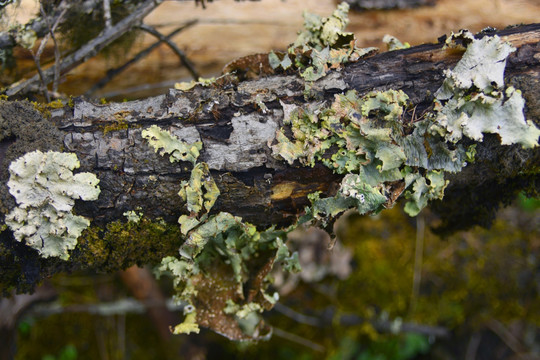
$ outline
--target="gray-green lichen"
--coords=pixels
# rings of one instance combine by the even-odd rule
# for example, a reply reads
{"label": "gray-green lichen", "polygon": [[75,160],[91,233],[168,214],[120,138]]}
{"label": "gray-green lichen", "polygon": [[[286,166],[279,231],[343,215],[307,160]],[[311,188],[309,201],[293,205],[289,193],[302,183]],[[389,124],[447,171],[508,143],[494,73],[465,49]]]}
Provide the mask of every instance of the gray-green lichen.
{"label": "gray-green lichen", "polygon": [[197,81],[193,80],[189,82],[183,82],[175,83],[174,88],[178,90],[187,91],[193,88],[198,85],[204,86],[208,86],[212,84],[217,80],[215,77],[209,78],[205,78],[199,77]]}
{"label": "gray-green lichen", "polygon": [[123,214],[126,218],[128,222],[132,222],[136,224],[138,224],[141,220],[143,216],[144,215],[140,212],[138,212],[131,210],[123,213]]}
{"label": "gray-green lichen", "polygon": [[[282,239],[299,224],[315,219],[324,222],[353,207],[361,214],[372,214],[392,206],[401,195],[406,199],[405,211],[412,216],[417,215],[431,200],[442,199],[446,185],[445,172],[457,172],[475,159],[475,145],[464,146],[454,118],[463,120],[468,115],[468,125],[460,126],[462,134],[480,141],[482,132],[493,132],[493,126],[489,125],[486,113],[516,124],[518,118],[523,117],[523,103],[516,89],[504,89],[503,76],[505,59],[512,49],[498,40],[476,40],[464,32],[461,36],[471,48],[454,70],[445,73],[447,78],[437,94],[435,112],[415,122],[405,123],[402,117],[410,105],[408,96],[401,90],[373,92],[361,96],[353,90],[335,96],[331,104],[324,101],[298,105],[280,100],[284,115],[282,128],[276,130],[275,139],[269,143],[273,156],[292,165],[296,162],[309,167],[321,162],[343,177],[340,187],[335,196],[322,198],[320,191],[309,195],[311,205],[297,224],[283,230],[269,229],[262,231],[230,213],[210,214],[219,192],[206,163],[196,163],[201,147],[194,149],[157,129],[143,134],[162,155],[171,154],[170,161],[189,160],[194,164],[190,180],[183,182],[179,193],[189,213],[179,217],[181,232],[186,237],[179,249],[179,257],[165,257],[156,271],[158,275],[167,274],[173,277],[178,299],[188,304],[185,321],[173,329],[174,333],[198,332],[200,323],[234,339],[261,338],[262,320],[259,313],[272,306],[276,299],[266,292],[270,280],[267,275],[275,263],[282,263],[285,270],[298,271],[298,257],[291,253]],[[315,81],[343,63],[353,61],[371,50],[355,49],[353,35],[344,31],[348,7],[343,3],[329,19],[305,13],[305,29],[286,54],[270,53],[268,61],[273,69],[297,69],[307,83]],[[496,128],[504,144],[519,143],[525,146],[536,146],[539,131],[522,120],[526,127],[519,125],[513,134],[507,124],[497,123]],[[269,111],[262,95],[257,95],[255,101],[262,113]],[[254,264],[261,270],[253,274]],[[181,156],[172,156],[178,150]],[[223,322],[236,324],[224,326]]]}
{"label": "gray-green lichen", "polygon": [[[340,174],[346,174],[335,197],[321,199],[319,193],[309,195],[312,204],[306,215],[320,219],[331,218],[350,208],[355,208],[361,213],[375,213],[391,205],[402,193],[408,201],[404,210],[411,216],[417,215],[429,200],[442,199],[447,182],[444,178],[444,172],[458,172],[469,162],[474,161],[475,145],[465,147],[460,141],[464,135],[480,142],[484,132],[497,133],[501,138],[502,145],[518,143],[525,147],[536,147],[540,131],[529,121],[525,121],[523,112],[524,102],[519,91],[511,87],[504,89],[504,70],[507,56],[515,49],[495,36],[477,40],[466,31],[450,39],[461,38],[468,46],[462,59],[454,69],[445,72],[446,80],[436,93],[435,112],[410,125],[402,123],[403,112],[409,104],[407,95],[401,91],[372,92],[360,97],[354,90],[335,96],[334,102],[329,105],[323,102],[299,106],[282,102],[285,126],[276,132],[275,143],[271,145],[273,155],[292,164],[296,161],[311,167],[318,160]],[[446,44],[453,47],[453,39]]]}
{"label": "gray-green lichen", "polygon": [[[142,131],[142,136],[162,155],[170,154],[170,162],[190,161],[194,164],[189,181],[182,181],[179,195],[185,202],[189,214],[180,216],[178,220],[182,234],[187,237],[179,249],[179,258],[167,256],[156,270],[156,275],[167,274],[173,277],[174,286],[177,290],[177,299],[187,304],[184,321],[172,329],[174,334],[199,332],[199,321],[231,338],[239,339],[257,337],[264,321],[257,312],[250,312],[244,316],[246,309],[254,306],[261,310],[267,308],[273,298],[264,292],[269,282],[266,276],[275,261],[281,262],[292,271],[298,271],[298,258],[290,254],[288,249],[279,238],[285,235],[287,231],[276,231],[272,228],[262,232],[258,231],[256,227],[229,213],[223,212],[213,215],[209,214],[220,193],[206,162],[196,163],[203,143],[188,145],[155,125]],[[224,296],[229,300],[248,301],[238,309],[238,313],[234,313],[233,308],[219,301],[212,305],[215,301],[204,296],[201,286],[206,287],[209,281],[217,281],[211,271],[221,264],[230,272],[223,281],[228,283]],[[249,263],[261,253],[274,253],[269,266],[262,274],[254,290],[255,298],[244,299],[243,288],[251,277]],[[236,321],[236,328],[225,330],[212,319],[230,316],[229,321]],[[134,215],[127,212],[127,216]]]}
{"label": "gray-green lichen", "polygon": [[181,141],[175,136],[161,129],[157,125],[153,125],[141,132],[142,137],[148,141],[150,145],[154,148],[155,152],[161,155],[169,154],[169,159],[171,163],[177,161],[188,161],[194,164],[199,155],[199,153],[202,148],[202,142],[198,141],[191,144]]}
{"label": "gray-green lichen", "polygon": [[431,129],[437,131],[448,140],[455,143],[465,136],[477,141],[482,141],[484,132],[498,134],[503,145],[518,143],[525,148],[531,148],[538,145],[538,139],[540,131],[531,121],[526,121],[523,110],[525,103],[520,91],[511,87],[505,88],[504,81],[504,71],[508,55],[517,50],[510,45],[504,42],[497,36],[486,36],[478,40],[473,38],[469,32],[460,36],[466,36],[471,42],[468,46],[462,58],[452,70],[445,71],[446,78],[442,86],[436,93],[436,124]]}
{"label": "gray-green lichen", "polygon": [[42,257],[59,257],[65,260],[69,258],[68,250],[73,249],[77,243],[77,239],[90,223],[88,219],[73,214],[72,209],[77,198],[87,201],[96,200],[100,192],[98,185],[99,181],[95,175],[90,173],[79,173],[74,175],[72,171],[80,166],[77,156],[71,153],[63,153],[50,151],[45,154],[38,150],[26,154],[11,163],[9,167],[10,177],[8,184],[10,193],[16,198],[17,206],[6,217],[5,222],[13,232],[15,239],[23,241],[29,246],[39,251]]}
{"label": "gray-green lichen", "polygon": [[288,53],[279,55],[271,51],[268,58],[270,66],[274,69],[281,69],[286,70],[293,67],[299,70],[301,76],[308,82],[313,82],[325,76],[330,69],[339,68],[342,64],[353,61],[376,51],[376,48],[356,48],[355,43],[355,35],[351,32],[346,32],[345,29],[349,21],[348,17],[349,5],[341,2],[330,17],[321,17],[315,14],[304,12],[304,29],[298,33],[297,39],[288,49]]}
{"label": "gray-green lichen", "polygon": [[181,189],[178,195],[187,203],[187,207],[190,212],[198,214],[204,209],[206,213],[213,207],[220,193],[220,192],[212,176],[211,175],[207,164],[203,162],[195,165],[191,172],[191,176],[189,182],[185,181],[181,182]]}

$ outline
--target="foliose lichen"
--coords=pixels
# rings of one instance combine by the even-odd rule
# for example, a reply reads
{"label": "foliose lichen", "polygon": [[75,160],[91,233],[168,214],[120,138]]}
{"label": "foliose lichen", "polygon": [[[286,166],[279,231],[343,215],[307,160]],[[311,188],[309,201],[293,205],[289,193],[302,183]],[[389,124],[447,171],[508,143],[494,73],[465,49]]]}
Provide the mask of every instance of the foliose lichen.
{"label": "foliose lichen", "polygon": [[525,119],[523,110],[525,102],[520,91],[510,86],[505,88],[504,79],[504,71],[506,64],[506,57],[517,49],[504,42],[497,35],[484,37],[478,40],[468,32],[456,34],[456,37],[464,37],[470,41],[462,58],[452,70],[445,71],[445,79],[442,86],[436,93],[436,111],[435,115],[436,123],[430,130],[438,132],[448,140],[455,143],[465,136],[477,141],[482,141],[484,132],[498,134],[503,145],[519,143],[525,148],[537,147],[540,131],[532,122]]}
{"label": "foliose lichen", "polygon": [[[170,154],[170,162],[190,161],[194,164],[189,181],[183,181],[179,195],[185,202],[189,214],[180,216],[178,220],[182,234],[186,236],[184,243],[179,248],[179,258],[169,256],[162,259],[161,265],[155,269],[156,277],[166,273],[174,278],[173,282],[177,292],[176,299],[186,304],[185,318],[183,322],[172,329],[174,334],[199,332],[199,322],[231,338],[238,339],[258,338],[264,323],[259,313],[253,312],[244,315],[247,306],[259,309],[267,309],[273,304],[272,297],[264,292],[269,283],[267,275],[275,261],[284,263],[292,271],[298,271],[298,258],[290,254],[288,249],[281,239],[287,231],[277,231],[272,228],[259,232],[256,227],[227,212],[209,215],[220,193],[206,162],[196,163],[203,144],[186,144],[155,125],[142,131],[142,135],[162,155]],[[264,253],[269,254],[270,261],[260,273],[259,279],[251,290],[252,297],[245,298],[243,289],[251,279],[253,259]],[[216,282],[220,276],[224,277],[220,296],[216,297],[217,288],[210,296],[204,290],[210,281]],[[241,313],[237,314],[231,306],[226,306],[222,296],[231,301],[248,302],[237,309]],[[215,322],[217,318],[227,318],[229,323],[237,325],[224,329],[221,322]],[[213,269],[220,266],[224,269],[219,276],[212,273]]]}
{"label": "foliose lichen", "polygon": [[214,77],[208,78],[204,78],[200,77],[197,81],[193,80],[189,82],[183,82],[175,83],[174,88],[178,90],[186,91],[190,90],[196,86],[199,85],[204,86],[208,86],[214,83],[217,79]]}
{"label": "foliose lichen", "polygon": [[25,243],[38,251],[44,257],[59,257],[65,260],[69,258],[68,250],[72,250],[75,246],[80,235],[90,224],[89,220],[81,216],[75,215],[71,212],[77,198],[87,201],[97,200],[100,192],[98,185],[99,181],[95,175],[90,173],[79,173],[74,175],[72,171],[81,166],[75,154],[50,151],[46,153],[36,150],[25,155],[12,162],[9,167],[10,177],[8,183],[9,191],[15,198],[18,205],[6,217],[5,221],[12,231],[15,239]]}
{"label": "foliose lichen", "polygon": [[169,159],[171,163],[177,161],[188,161],[194,164],[199,155],[199,153],[202,148],[202,142],[198,141],[191,144],[181,141],[175,136],[168,132],[161,129],[157,125],[153,125],[148,128],[143,130],[141,134],[143,138],[147,140],[152,147],[154,148],[155,152],[161,155],[170,154]]}
{"label": "foliose lichen", "polygon": [[392,51],[410,48],[411,46],[408,42],[403,43],[397,38],[391,35],[387,34],[383,37],[382,41],[387,45],[387,49],[388,51]]}
{"label": "foliose lichen", "polygon": [[297,69],[302,77],[309,83],[317,80],[325,76],[329,70],[341,67],[344,63],[355,61],[362,57],[377,51],[377,48],[356,48],[355,43],[355,35],[351,32],[346,32],[345,29],[349,21],[348,17],[349,5],[341,2],[330,17],[321,17],[315,14],[304,12],[304,29],[298,33],[297,39],[288,49],[287,53],[281,54],[270,52],[268,57],[270,65],[273,69],[281,69],[286,70],[290,68]]}
{"label": "foliose lichen", "polygon": [[[448,181],[444,181],[444,172],[457,172],[475,159],[475,144],[466,147],[460,141],[464,135],[476,141],[482,141],[482,133],[497,133],[504,145],[518,143],[525,147],[536,147],[540,131],[529,121],[525,121],[523,112],[524,102],[519,91],[511,87],[504,89],[504,70],[507,56],[515,49],[495,36],[477,40],[469,32],[463,32],[447,40],[447,46],[453,46],[457,38],[468,45],[462,59],[454,69],[445,71],[446,80],[435,95],[434,112],[411,124],[402,123],[402,116],[409,103],[407,95],[401,91],[372,92],[362,96],[351,90],[344,94],[337,94],[330,105],[324,102],[312,102],[302,106],[281,102],[284,112],[283,127],[277,131],[274,144],[270,144],[274,157],[282,159],[292,165],[296,160],[305,166],[313,166],[318,160],[339,174],[345,174],[338,192],[334,197],[320,199],[320,193],[311,194],[312,207],[306,210],[308,216],[326,220],[350,208],[355,208],[361,213],[376,213],[386,207],[390,207],[401,194],[409,200],[404,209],[411,216],[417,215],[427,204],[429,200],[442,199]],[[319,39],[321,25],[314,25],[318,18],[306,18],[306,25],[318,42],[303,32],[298,44],[322,47],[326,43]]]}
{"label": "foliose lichen", "polygon": [[[275,263],[283,262],[285,270],[298,271],[298,257],[291,253],[282,240],[298,224],[315,219],[323,223],[350,208],[356,208],[360,214],[376,213],[392,206],[401,195],[408,200],[404,209],[411,216],[417,215],[431,200],[442,198],[448,182],[444,176],[446,172],[457,172],[475,159],[476,145],[464,146],[463,135],[479,141],[483,132],[494,132],[500,134],[503,144],[519,143],[527,147],[537,146],[538,130],[523,118],[523,102],[518,91],[512,88],[504,89],[503,76],[505,60],[513,49],[496,38],[476,39],[466,32],[459,36],[468,47],[461,62],[451,71],[446,71],[446,81],[436,94],[434,113],[408,123],[402,121],[405,110],[410,106],[408,97],[402,90],[390,90],[359,95],[355,90],[335,95],[333,103],[311,102],[303,106],[281,101],[284,114],[283,127],[277,130],[274,143],[269,143],[274,157],[293,165],[296,161],[305,166],[313,166],[319,161],[344,177],[335,196],[322,198],[320,191],[309,195],[311,205],[297,224],[282,230],[272,228],[262,231],[230,213],[210,214],[219,192],[206,163],[196,163],[202,145],[186,144],[156,128],[143,131],[143,135],[161,155],[171,154],[170,161],[192,161],[193,167],[190,181],[183,181],[180,193],[189,213],[179,217],[181,233],[187,237],[179,249],[179,257],[165,257],[156,271],[156,275],[167,274],[173,277],[178,299],[187,304],[185,321],[173,329],[175,333],[198,332],[200,323],[234,339],[260,338],[265,332],[260,312],[271,307],[277,299],[265,291],[269,283],[268,274]],[[353,35],[344,31],[348,6],[342,3],[329,19],[305,13],[305,29],[286,54],[270,53],[268,59],[272,69],[296,69],[308,84],[321,78],[330,70],[372,51],[355,49]],[[266,106],[259,97],[255,101],[263,113]]]}

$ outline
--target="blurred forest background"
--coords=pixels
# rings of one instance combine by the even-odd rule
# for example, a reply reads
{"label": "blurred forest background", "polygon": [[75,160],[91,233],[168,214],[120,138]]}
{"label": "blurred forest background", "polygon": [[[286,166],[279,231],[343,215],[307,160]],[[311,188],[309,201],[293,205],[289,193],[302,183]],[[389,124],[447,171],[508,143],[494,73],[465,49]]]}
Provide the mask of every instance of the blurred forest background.
{"label": "blurred forest background", "polygon": [[[331,253],[327,249],[329,238],[315,230],[292,233],[289,244],[299,251],[304,270],[299,274],[285,278],[275,274],[275,286],[281,297],[275,309],[265,315],[275,330],[271,340],[254,343],[235,343],[209,331],[194,335],[171,336],[158,319],[179,322],[173,304],[159,315],[135,301],[128,284],[131,270],[112,275],[70,274],[57,275],[43,285],[56,294],[53,301],[35,306],[20,319],[17,328],[17,359],[226,359],[230,358],[283,359],[540,359],[540,201],[522,194],[500,211],[488,230],[480,227],[442,237],[436,235],[438,220],[426,209],[416,218],[407,217],[399,206],[371,218],[347,213],[337,224],[338,242]],[[331,0],[271,0],[234,2],[224,0],[196,5],[194,1],[165,1],[143,21],[165,35],[182,28],[171,40],[190,62],[197,74],[206,77],[217,76],[228,62],[245,55],[286,49],[302,26],[304,9],[327,17],[338,3]],[[383,35],[390,34],[413,45],[436,41],[439,36],[466,28],[476,33],[486,27],[503,28],[510,25],[537,22],[540,17],[540,0],[439,0],[411,9],[351,9],[348,30],[355,33],[360,47],[377,46],[384,52]],[[156,41],[155,37],[143,31],[137,31],[70,72],[60,83],[58,93],[114,101],[130,100],[163,93],[177,82],[192,80],[193,76],[169,45],[161,44],[99,88],[95,86],[112,69],[118,68]],[[13,51],[14,65],[3,61],[0,82],[7,86],[36,72],[34,60],[28,49],[17,47]],[[38,1],[24,0],[2,8],[2,26],[4,31],[18,22],[24,24],[40,12]],[[148,287],[160,297],[170,298],[172,285],[165,279],[157,286],[149,279]],[[93,36],[91,15],[70,20],[86,28],[87,36]],[[55,61],[52,40],[41,55],[42,66]],[[68,48],[81,39],[81,34],[64,31],[63,46]]]}

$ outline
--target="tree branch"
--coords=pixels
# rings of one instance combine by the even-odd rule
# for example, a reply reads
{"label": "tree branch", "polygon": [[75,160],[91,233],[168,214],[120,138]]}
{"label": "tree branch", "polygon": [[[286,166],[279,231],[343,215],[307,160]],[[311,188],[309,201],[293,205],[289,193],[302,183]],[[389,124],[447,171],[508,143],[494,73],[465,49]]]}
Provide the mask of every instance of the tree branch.
{"label": "tree branch", "polygon": [[[36,252],[13,240],[9,231],[0,232],[0,242],[20,263],[5,271],[6,282],[18,283],[20,279],[8,280],[25,272],[19,266],[43,266],[43,272],[75,268],[81,263],[97,269],[115,270],[139,263],[155,263],[165,256],[177,254],[180,236],[177,221],[180,214],[188,214],[186,205],[178,196],[182,180],[189,181],[192,164],[188,163],[170,163],[168,157],[158,156],[141,136],[141,130],[155,124],[189,143],[201,141],[203,145],[199,161],[206,162],[221,193],[211,212],[229,212],[263,229],[271,225],[286,226],[294,222],[310,203],[306,195],[320,190],[323,197],[336,195],[343,176],[320,164],[312,168],[290,165],[273,157],[269,147],[283,123],[284,111],[282,103],[333,103],[335,95],[354,89],[361,95],[375,90],[402,89],[408,96],[417,115],[432,107],[433,95],[443,82],[445,70],[453,67],[461,58],[461,53],[443,48],[443,44],[428,44],[408,49],[379,54],[351,63],[311,84],[312,97],[307,101],[303,94],[307,83],[298,75],[276,74],[249,81],[239,81],[229,74],[210,86],[199,85],[187,91],[171,90],[164,95],[137,101],[97,105],[77,98],[71,106],[50,110],[50,121],[23,103],[5,102],[0,105],[3,132],[0,139],[0,209],[5,215],[16,205],[7,188],[9,163],[25,153],[35,149],[74,152],[81,162],[81,171],[91,171],[100,179],[101,193],[97,201],[76,203],[75,212],[92,220],[92,225],[103,229],[116,220],[125,222],[124,212],[140,208],[146,220],[164,219],[171,227],[159,227],[159,244],[148,242],[148,233],[140,238],[131,235],[128,243],[106,243],[103,258],[87,252],[83,243],[67,263],[54,259],[40,259]],[[539,149],[522,149],[520,145],[503,146],[495,135],[486,135],[483,142],[477,143],[476,161],[459,172],[448,176],[450,183],[445,191],[443,216],[466,213],[463,204],[477,213],[487,211],[483,206],[488,203],[490,208],[515,197],[516,191],[538,187],[536,171],[540,158]],[[540,124],[540,23],[499,31],[499,35],[518,49],[507,58],[506,82],[521,90],[526,102],[526,117],[536,123]],[[403,115],[404,125],[412,121],[412,111]],[[1,261],[2,265],[15,262],[14,257]],[[96,235],[91,241],[103,242],[105,238]]]}
{"label": "tree branch", "polygon": [[158,31],[154,27],[144,24],[140,24],[139,28],[151,34],[157,38],[162,42],[166,43],[176,55],[180,58],[181,62],[188,70],[192,76],[194,80],[198,80],[200,77],[199,73],[196,71],[193,65],[184,52],[176,46],[176,44],[171,41],[169,36],[165,36]]}
{"label": "tree branch", "polygon": [[[83,46],[73,54],[65,58],[61,63],[58,70],[60,74],[64,74],[100,52],[101,50],[135,26],[156,7],[161,3],[161,0],[146,0],[137,7],[131,14],[127,16],[115,25],[109,28],[105,28],[98,36]],[[39,76],[37,75],[27,80],[14,84],[7,90],[6,94],[10,96],[24,92],[35,91],[35,88],[39,81]],[[56,65],[43,72],[43,81],[47,84],[53,81]]]}
{"label": "tree branch", "polygon": [[[147,56],[150,52],[156,48],[166,40],[160,39],[154,43],[134,56],[128,61],[122,65],[114,69],[108,70],[106,76],[101,79],[88,90],[85,94],[85,96],[90,96],[98,90],[102,88],[114,78],[125,70],[130,66]],[[197,20],[193,20],[183,25],[174,30],[163,39],[169,40],[177,34],[187,28],[197,23]],[[199,78],[197,77],[195,80]]]}

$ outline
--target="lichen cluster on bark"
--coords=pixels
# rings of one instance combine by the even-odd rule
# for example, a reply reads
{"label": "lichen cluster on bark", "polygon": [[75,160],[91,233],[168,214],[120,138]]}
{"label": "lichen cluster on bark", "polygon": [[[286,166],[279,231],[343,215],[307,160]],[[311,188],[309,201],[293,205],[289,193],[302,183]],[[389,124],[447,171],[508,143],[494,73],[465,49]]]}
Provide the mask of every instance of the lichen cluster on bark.
{"label": "lichen cluster on bark", "polygon": [[[160,265],[161,271],[175,274],[180,297],[195,308],[187,312],[187,322],[176,331],[196,331],[196,322],[236,339],[265,337],[269,331],[257,314],[276,301],[269,292],[267,275],[277,261],[293,269],[295,261],[283,241],[291,225],[315,220],[325,224],[347,209],[355,208],[362,213],[375,213],[393,205],[403,193],[409,200],[404,209],[414,216],[431,200],[445,198],[434,207],[443,210],[443,223],[454,229],[464,224],[463,215],[472,212],[479,216],[467,218],[481,223],[489,219],[500,200],[507,200],[520,190],[537,191],[539,151],[531,148],[538,142],[540,69],[540,25],[479,34],[458,33],[445,44],[432,44],[380,54],[355,49],[353,35],[344,31],[346,10],[343,4],[331,17],[306,16],[306,32],[284,53],[271,53],[248,73],[230,72],[210,83],[192,84],[151,99],[98,105],[79,99],[64,106],[47,109],[46,119],[24,103],[1,102],[0,109],[0,160],[4,166],[34,150],[76,153],[83,171],[97,175],[101,192],[97,201],[75,202],[74,213],[92,220],[92,225],[80,235],[68,261],[39,258],[37,252],[14,240],[12,233],[5,226],[0,234],[3,293],[14,287],[21,291],[31,289],[38,281],[54,272],[84,268],[108,272],[135,264]],[[5,215],[17,205],[7,190],[8,172],[1,172],[0,207]],[[470,55],[479,43],[488,43],[498,51]],[[484,66],[495,79],[466,71]],[[463,210],[463,197],[476,198],[474,205]],[[33,134],[35,125],[45,129],[38,138]],[[519,107],[522,92],[526,111]]]}

